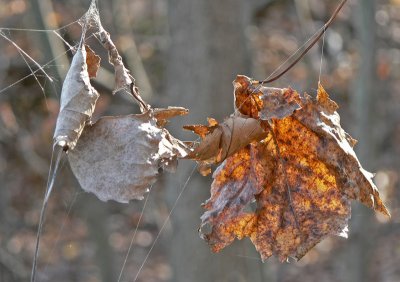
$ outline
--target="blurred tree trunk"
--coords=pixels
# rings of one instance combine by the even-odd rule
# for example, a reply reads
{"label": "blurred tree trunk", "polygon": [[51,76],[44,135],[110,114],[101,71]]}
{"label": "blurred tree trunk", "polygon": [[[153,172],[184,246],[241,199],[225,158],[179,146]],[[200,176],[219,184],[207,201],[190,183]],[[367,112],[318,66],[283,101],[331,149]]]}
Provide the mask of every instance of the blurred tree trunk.
{"label": "blurred tree trunk", "polygon": [[[55,70],[55,81],[61,81],[66,75],[68,68],[63,66],[68,66],[69,62],[64,45],[60,39],[49,33],[40,33],[42,34],[37,34],[32,38],[37,41],[37,45],[40,46],[43,51],[44,57],[45,55],[44,62],[46,63],[56,58],[57,58],[55,65],[51,64],[48,67]],[[54,14],[53,5],[52,1],[48,0],[34,0],[30,2],[33,11],[35,15],[35,19],[38,25],[38,29],[55,30],[60,27],[49,20],[50,18],[48,15]],[[61,84],[53,84],[57,95],[61,90]]]}
{"label": "blurred tree trunk", "polygon": [[[181,128],[182,123],[206,123],[206,117],[214,117],[220,121],[233,112],[233,89],[232,82],[237,74],[248,74],[250,62],[247,52],[244,31],[247,22],[250,17],[248,3],[238,0],[202,0],[169,0],[170,41],[167,71],[167,80],[165,100],[171,105],[185,106],[191,110],[187,119],[174,120],[174,127],[172,131],[178,137],[185,139],[194,139],[193,135],[183,134]],[[203,210],[199,205],[209,197],[210,183],[210,177],[204,178],[195,172],[171,218],[172,232],[167,243],[169,254],[169,261],[173,268],[173,281],[262,281],[261,262],[256,260],[242,257],[246,256],[259,257],[254,251],[254,247],[245,246],[242,242],[217,254],[213,254],[206,243],[201,240],[197,232]],[[186,179],[192,171],[194,164],[187,162],[182,164],[177,175],[170,177],[166,183],[166,198],[171,209]],[[181,181],[176,180],[180,175]]]}
{"label": "blurred tree trunk", "polygon": [[[375,13],[376,5],[374,0],[360,0],[355,8],[356,34],[359,39],[360,61],[358,71],[358,76],[353,86],[351,100],[353,112],[353,116],[355,119],[354,137],[360,141],[356,148],[357,154],[364,167],[368,170],[377,169],[373,165],[376,159],[376,140],[373,131],[373,121],[377,119],[374,110],[374,105],[377,93],[373,87],[377,84],[376,71],[376,45],[375,22]],[[368,276],[368,272],[370,261],[369,251],[374,240],[370,237],[373,236],[374,224],[373,212],[363,207],[357,206],[353,211],[353,219],[351,222],[351,230],[347,261],[348,272],[346,281],[362,282],[369,281]]]}

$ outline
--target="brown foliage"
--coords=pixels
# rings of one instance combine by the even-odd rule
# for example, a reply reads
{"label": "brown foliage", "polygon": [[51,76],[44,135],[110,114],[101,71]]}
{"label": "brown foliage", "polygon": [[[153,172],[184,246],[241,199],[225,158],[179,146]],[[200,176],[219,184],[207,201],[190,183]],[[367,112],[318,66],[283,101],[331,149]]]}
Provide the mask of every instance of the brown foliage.
{"label": "brown foliage", "polygon": [[[224,160],[214,173],[210,199],[204,205],[206,211],[202,217],[201,235],[211,246],[213,251],[219,251],[237,238],[249,237],[264,260],[274,254],[282,260],[292,257],[299,259],[316,244],[329,235],[339,235],[346,236],[347,226],[351,213],[351,200],[358,200],[367,206],[388,215],[389,213],[379,197],[379,193],[372,181],[372,175],[362,168],[353,150],[356,141],[349,136],[341,127],[336,103],[331,100],[320,84],[316,100],[305,94],[302,98],[292,89],[271,89],[253,82],[245,76],[240,76],[234,81],[235,91],[235,104],[239,113],[259,119],[266,135],[261,141],[248,139],[246,144]],[[202,128],[196,131],[205,141],[213,132],[205,132]]]}

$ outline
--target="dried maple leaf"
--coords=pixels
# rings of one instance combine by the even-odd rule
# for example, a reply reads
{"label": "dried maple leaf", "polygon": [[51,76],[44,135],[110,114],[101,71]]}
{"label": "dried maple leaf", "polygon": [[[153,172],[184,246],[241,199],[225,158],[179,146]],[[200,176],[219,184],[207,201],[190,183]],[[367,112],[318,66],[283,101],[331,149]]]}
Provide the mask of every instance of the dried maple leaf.
{"label": "dried maple leaf", "polygon": [[188,125],[184,126],[185,129],[190,130],[199,135],[202,139],[201,143],[196,143],[191,146],[195,149],[186,157],[200,162],[200,171],[204,175],[210,174],[210,165],[218,163],[230,156],[251,142],[255,141],[259,141],[265,138],[266,133],[263,129],[259,120],[251,118],[236,116],[231,116],[222,123],[220,124],[215,120],[211,118],[208,119],[210,125]]}
{"label": "dried maple leaf", "polygon": [[60,111],[57,119],[55,132],[53,137],[55,144],[59,144],[66,149],[73,149],[81,134],[85,125],[90,119],[93,113],[96,102],[99,96],[98,92],[95,89],[90,83],[88,68],[86,63],[87,53],[85,48],[80,47],[74,56],[63,85],[61,94],[60,105]]}
{"label": "dried maple leaf", "polygon": [[[323,88],[319,86],[317,100],[312,99],[308,94],[301,98],[297,95],[292,96],[298,107],[285,111],[282,119],[276,118],[263,122],[269,134],[260,142],[253,142],[226,159],[214,173],[214,179],[211,189],[211,197],[204,205],[206,211],[202,217],[201,235],[211,246],[214,251],[218,251],[228,245],[236,238],[249,237],[264,260],[273,255],[277,255],[282,261],[290,257],[299,259],[316,244],[329,235],[337,235],[346,236],[348,221],[351,214],[351,200],[359,200],[367,206],[388,215],[389,213],[379,197],[379,193],[372,181],[372,175],[363,170],[353,150],[355,142],[340,126],[336,103],[331,100]],[[248,103],[245,108],[249,115],[257,116],[267,105],[257,102],[257,107]],[[278,109],[283,105],[278,103],[271,108]],[[249,90],[241,89],[239,93],[244,93]],[[259,101],[265,100],[262,93]],[[236,86],[235,95],[239,92]]]}
{"label": "dried maple leaf", "polygon": [[[71,167],[81,186],[85,191],[92,192],[102,201],[113,200],[120,202],[127,202],[132,199],[142,199],[144,194],[156,180],[161,170],[174,171],[177,164],[177,158],[185,157],[187,153],[185,145],[170,135],[168,131],[157,126],[157,121],[150,111],[144,114],[115,117],[103,117],[92,125],[87,125],[74,150],[69,151],[68,156]],[[163,110],[168,113],[168,108]]]}

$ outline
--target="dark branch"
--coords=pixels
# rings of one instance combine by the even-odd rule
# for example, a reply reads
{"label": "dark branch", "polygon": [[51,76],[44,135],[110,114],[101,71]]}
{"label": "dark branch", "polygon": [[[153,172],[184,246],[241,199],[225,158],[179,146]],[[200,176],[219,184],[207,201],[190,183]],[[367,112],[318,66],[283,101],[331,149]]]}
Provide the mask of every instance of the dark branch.
{"label": "dark branch", "polygon": [[259,82],[260,84],[264,84],[272,82],[278,79],[288,72],[291,68],[295,66],[308,52],[318,41],[323,35],[332,23],[344,5],[347,1],[348,0],[342,0],[341,2],[334,12],[331,17],[325,24],[317,36],[310,44],[300,55],[296,60],[292,62],[289,66],[280,73],[272,78],[260,81]]}

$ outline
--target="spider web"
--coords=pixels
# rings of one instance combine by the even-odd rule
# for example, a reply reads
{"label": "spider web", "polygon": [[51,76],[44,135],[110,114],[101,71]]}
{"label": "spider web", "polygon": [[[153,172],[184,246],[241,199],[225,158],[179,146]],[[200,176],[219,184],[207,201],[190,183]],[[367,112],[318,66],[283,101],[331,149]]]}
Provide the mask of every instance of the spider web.
{"label": "spider web", "polygon": [[[83,42],[71,43],[65,38],[64,33],[68,33],[69,28],[80,25],[84,33],[92,29],[99,30],[103,29],[100,19],[99,12],[97,8],[96,1],[92,1],[88,11],[79,19],[59,28],[50,30],[42,29],[1,28],[0,29],[0,37],[12,47],[16,50],[30,73],[4,86],[0,86],[0,95],[7,98],[13,91],[32,77],[44,98],[47,110],[51,110],[46,96],[48,93],[47,84],[53,86],[53,95],[59,96],[55,83],[60,83],[50,71],[50,67],[61,67],[65,68],[68,66],[56,64],[63,57],[69,52],[74,52],[77,46]],[[45,33],[59,40],[66,46],[65,51],[59,53],[47,62],[42,63],[27,51],[25,46],[20,46],[12,35],[17,32],[30,34],[35,33]],[[79,201],[78,196],[83,193],[75,193],[71,200],[66,200],[66,214],[59,227],[54,241],[49,240],[45,240],[43,247],[50,249],[44,268],[39,269],[39,273],[41,279],[46,279],[51,273],[51,259],[60,256],[56,250],[61,248],[57,246],[61,241],[66,241],[61,237],[69,235],[66,229],[73,206]],[[50,183],[48,187],[52,187],[52,183],[54,183],[57,172],[57,166],[61,159],[59,153],[55,163],[50,165],[50,169],[48,182]],[[138,227],[141,222],[144,210],[148,198],[146,198],[137,223],[134,233],[130,240],[130,249],[135,241],[135,237],[138,232]],[[153,243],[153,248],[172,212],[172,209]],[[51,189],[48,188],[45,195],[44,204],[46,205],[50,197]],[[125,254],[125,258],[120,275],[122,278],[124,266],[128,261],[130,253]],[[93,37],[96,37],[96,33],[90,32],[88,36],[82,36],[86,41]],[[150,254],[149,252],[140,269],[142,269]],[[54,222],[54,217],[48,219]],[[188,186],[186,184],[183,190]],[[69,248],[74,247],[71,244]],[[55,165],[55,169],[51,167]],[[190,176],[186,183],[190,180]],[[136,276],[139,276],[139,271]]]}

